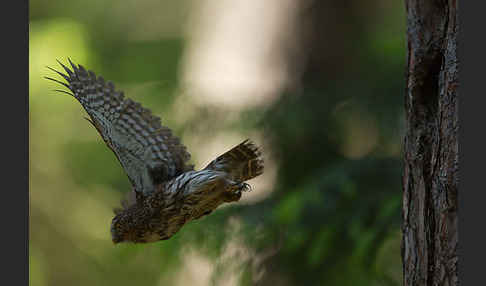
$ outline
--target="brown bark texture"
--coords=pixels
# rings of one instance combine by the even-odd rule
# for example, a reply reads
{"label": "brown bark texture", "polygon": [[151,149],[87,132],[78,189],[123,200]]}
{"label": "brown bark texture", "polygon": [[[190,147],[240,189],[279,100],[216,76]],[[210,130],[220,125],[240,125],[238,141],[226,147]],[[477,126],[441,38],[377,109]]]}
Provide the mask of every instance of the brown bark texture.
{"label": "brown bark texture", "polygon": [[456,0],[434,0],[430,1],[406,0],[408,49],[407,61],[405,102],[406,114],[406,131],[404,145],[403,201],[402,218],[402,252],[404,285],[458,285],[457,254],[458,244],[457,197],[459,176],[458,169],[458,74],[459,64],[457,50],[458,24],[458,9]]}

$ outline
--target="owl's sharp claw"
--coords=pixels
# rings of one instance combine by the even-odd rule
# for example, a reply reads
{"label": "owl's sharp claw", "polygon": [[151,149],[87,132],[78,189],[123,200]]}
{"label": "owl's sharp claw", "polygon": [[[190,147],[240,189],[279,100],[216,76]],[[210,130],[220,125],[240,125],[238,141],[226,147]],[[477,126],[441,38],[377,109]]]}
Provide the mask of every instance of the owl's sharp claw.
{"label": "owl's sharp claw", "polygon": [[252,190],[251,186],[247,183],[235,183],[234,186],[236,191],[243,192],[252,191]]}
{"label": "owl's sharp claw", "polygon": [[251,185],[250,185],[246,183],[242,183],[241,191],[247,192],[251,192],[252,190]]}

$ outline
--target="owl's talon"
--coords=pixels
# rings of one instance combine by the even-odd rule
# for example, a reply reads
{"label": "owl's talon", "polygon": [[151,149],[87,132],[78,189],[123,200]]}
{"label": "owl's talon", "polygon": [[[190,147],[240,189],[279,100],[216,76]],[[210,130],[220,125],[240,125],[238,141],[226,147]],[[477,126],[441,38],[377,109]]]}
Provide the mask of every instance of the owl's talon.
{"label": "owl's talon", "polygon": [[235,183],[234,185],[233,183],[234,189],[235,191],[240,192],[245,192],[252,191],[252,190],[251,186],[247,183]]}
{"label": "owl's talon", "polygon": [[244,192],[251,192],[252,190],[251,185],[250,185],[247,183],[243,183],[240,185],[242,185],[240,190]]}

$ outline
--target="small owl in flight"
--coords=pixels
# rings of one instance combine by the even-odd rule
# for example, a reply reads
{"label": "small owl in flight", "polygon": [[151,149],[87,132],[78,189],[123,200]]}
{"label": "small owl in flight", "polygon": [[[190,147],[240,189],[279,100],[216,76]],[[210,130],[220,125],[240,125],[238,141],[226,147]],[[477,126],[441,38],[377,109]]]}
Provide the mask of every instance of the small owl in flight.
{"label": "small owl in flight", "polygon": [[263,174],[263,162],[260,151],[251,141],[246,140],[215,159],[200,171],[195,171],[193,165],[188,164],[190,155],[177,137],[173,135],[170,129],[162,125],[160,118],[152,115],[150,110],[124,96],[122,91],[117,91],[112,83],[78,65],[73,64],[69,59],[71,69],[59,62],[67,74],[51,69],[65,79],[68,83],[45,77],[67,87],[71,92],[57,90],[75,97],[86,111],[90,118],[86,118],[97,130],[109,148],[113,151],[129,178],[132,188],[128,199],[122,202],[122,208],[116,210],[111,225],[111,236],[114,243],[126,242],[143,243],[169,239],[186,223],[209,214],[223,203],[239,201],[243,191],[249,190],[250,186],[244,182]]}

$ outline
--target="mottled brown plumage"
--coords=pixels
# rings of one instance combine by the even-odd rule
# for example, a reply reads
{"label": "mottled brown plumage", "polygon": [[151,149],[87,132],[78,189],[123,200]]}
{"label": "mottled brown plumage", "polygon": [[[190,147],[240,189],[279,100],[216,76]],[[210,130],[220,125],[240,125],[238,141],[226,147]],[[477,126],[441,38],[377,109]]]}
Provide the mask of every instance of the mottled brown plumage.
{"label": "mottled brown plumage", "polygon": [[263,162],[260,151],[252,142],[246,140],[217,158],[201,171],[193,171],[193,166],[188,164],[190,156],[186,149],[167,127],[161,125],[160,119],[138,103],[124,97],[123,92],[115,90],[114,85],[84,68],[69,61],[71,69],[60,63],[67,74],[53,70],[65,79],[67,83],[46,77],[67,87],[88,113],[90,121],[116,156],[127,174],[132,184],[130,198],[122,203],[122,208],[115,210],[115,215],[111,227],[112,239],[114,243],[125,242],[152,242],[170,238],[186,223],[210,213],[223,203],[238,201],[244,191],[250,188],[246,181],[263,173]]}

